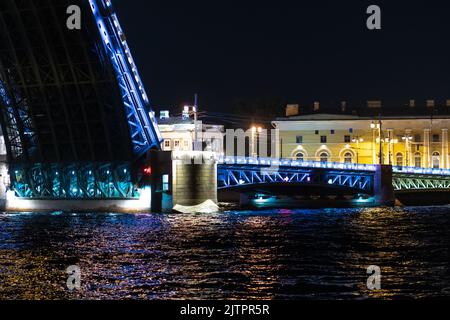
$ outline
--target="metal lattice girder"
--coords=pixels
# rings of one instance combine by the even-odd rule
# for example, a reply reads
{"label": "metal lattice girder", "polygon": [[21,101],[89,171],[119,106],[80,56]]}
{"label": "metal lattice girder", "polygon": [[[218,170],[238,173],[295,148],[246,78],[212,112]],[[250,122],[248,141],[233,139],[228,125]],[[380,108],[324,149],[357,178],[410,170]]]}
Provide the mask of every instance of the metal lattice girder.
{"label": "metal lattice girder", "polygon": [[393,175],[393,185],[395,191],[418,190],[450,190],[450,176],[425,175],[413,174],[405,174],[397,173]]}
{"label": "metal lattice girder", "polygon": [[336,171],[332,170],[316,169],[304,170],[306,169],[283,168],[275,169],[256,167],[258,166],[239,166],[222,164],[218,166],[218,185],[219,189],[231,188],[245,186],[280,183],[284,184],[288,183],[309,185],[328,187],[341,187],[360,191],[369,192],[373,191],[373,174],[357,172],[358,173]]}
{"label": "metal lattice girder", "polygon": [[47,199],[130,199],[134,199],[140,197],[132,181],[131,168],[131,164],[127,163],[100,163],[78,164],[54,164],[33,164],[32,166],[20,165],[14,165],[11,169],[11,180],[12,188],[15,192],[17,197],[22,198]]}
{"label": "metal lattice girder", "polygon": [[[134,161],[149,149],[160,147],[161,138],[154,116],[150,112],[149,102],[126,40],[110,2],[105,0],[0,0],[0,77],[3,87],[1,120],[10,163],[23,163],[92,162]],[[81,8],[82,18],[81,30],[69,30],[66,25],[68,17],[67,8],[72,5],[77,5]]]}
{"label": "metal lattice girder", "polygon": [[36,134],[29,113],[28,105],[25,99],[22,99],[18,93],[13,90],[9,93],[5,84],[5,82],[0,79],[0,105],[2,116],[0,119],[2,119],[1,124],[4,130],[6,137],[5,141],[7,145],[9,160],[24,158],[25,159],[29,159],[37,149],[36,142]]}
{"label": "metal lattice girder", "polygon": [[162,137],[159,131],[154,115],[150,112],[148,97],[145,90],[129,48],[124,34],[113,8],[110,0],[89,0],[93,14],[96,20],[103,43],[115,71],[120,89],[122,98],[126,111],[126,115],[130,131],[134,152],[139,156],[143,154],[153,147],[159,149],[162,141]]}
{"label": "metal lattice girder", "polygon": [[356,189],[364,191],[368,191],[372,190],[373,186],[373,175],[359,174],[355,173],[343,172],[335,172],[331,171],[331,172],[325,174],[325,180],[327,184],[336,186],[347,187],[352,189]]}

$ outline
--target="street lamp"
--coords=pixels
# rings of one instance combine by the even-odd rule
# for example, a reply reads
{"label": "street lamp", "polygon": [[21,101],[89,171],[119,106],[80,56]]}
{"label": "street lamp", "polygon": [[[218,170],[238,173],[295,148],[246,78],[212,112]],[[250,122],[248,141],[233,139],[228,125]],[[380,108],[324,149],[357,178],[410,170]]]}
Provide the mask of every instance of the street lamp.
{"label": "street lamp", "polygon": [[393,146],[398,143],[398,139],[390,138],[389,140],[389,138],[387,139],[389,144],[388,148],[389,154],[389,164],[392,165],[393,163],[392,157],[393,155]]}
{"label": "street lamp", "polygon": [[359,163],[359,152],[360,148],[359,143],[365,142],[364,141],[364,139],[358,136],[354,136],[356,137],[353,137],[352,142],[355,143],[356,143],[357,162],[358,165]]}
{"label": "street lamp", "polygon": [[370,126],[373,131],[373,135],[372,148],[374,148],[375,134],[374,129],[377,129],[378,133],[378,137],[376,140],[377,144],[378,142],[380,143],[379,150],[379,164],[382,165],[383,163],[383,159],[382,140],[382,125],[381,116],[380,114],[380,119],[377,121],[376,122],[372,121]]}
{"label": "street lamp", "polygon": [[199,150],[201,151],[203,141],[198,142],[198,140],[199,129],[203,130],[202,129],[204,128],[199,128],[198,119],[198,96],[199,95],[195,94],[194,99],[194,103],[193,107],[188,105],[184,106],[184,110],[183,115],[186,114],[189,118],[192,114],[194,117],[194,137],[193,148],[195,151]]}
{"label": "street lamp", "polygon": [[410,160],[411,159],[410,154],[411,142],[413,138],[411,135],[408,134],[404,136],[403,135],[402,139],[405,143],[406,159],[406,165],[409,166],[411,165]]}
{"label": "street lamp", "polygon": [[253,126],[251,129],[251,149],[252,157],[257,157],[258,155],[257,148],[258,133],[259,135],[262,131],[262,127]]}

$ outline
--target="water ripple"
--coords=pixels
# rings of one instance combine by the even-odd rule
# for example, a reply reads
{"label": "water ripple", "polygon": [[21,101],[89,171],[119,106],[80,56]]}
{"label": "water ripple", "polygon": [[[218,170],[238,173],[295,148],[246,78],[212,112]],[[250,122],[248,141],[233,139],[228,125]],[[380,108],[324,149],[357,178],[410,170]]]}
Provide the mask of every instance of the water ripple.
{"label": "water ripple", "polygon": [[[450,297],[449,246],[450,207],[429,207],[354,209],[235,211],[205,215],[175,215],[145,214],[141,215],[48,213],[34,214],[0,214],[0,299],[360,299],[379,298],[383,299],[410,298]],[[78,264],[82,273],[82,290],[72,292],[66,289],[66,267]],[[366,286],[368,265],[379,265],[382,270],[382,290],[369,291]]]}

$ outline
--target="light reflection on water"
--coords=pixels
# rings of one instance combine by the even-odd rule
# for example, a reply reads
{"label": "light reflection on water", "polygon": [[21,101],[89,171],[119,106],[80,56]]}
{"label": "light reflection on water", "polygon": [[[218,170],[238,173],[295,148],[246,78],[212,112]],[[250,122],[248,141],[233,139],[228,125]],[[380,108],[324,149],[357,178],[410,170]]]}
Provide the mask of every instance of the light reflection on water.
{"label": "light reflection on water", "polygon": [[[58,212],[51,214],[0,214],[0,299],[7,299],[227,299],[340,299],[450,297],[449,246],[450,207],[407,208],[341,209],[246,211],[204,215],[116,214],[74,214]],[[65,288],[67,266],[79,265],[82,272],[82,291],[72,293]],[[382,270],[382,290],[370,292],[366,287],[366,267],[377,264]]]}

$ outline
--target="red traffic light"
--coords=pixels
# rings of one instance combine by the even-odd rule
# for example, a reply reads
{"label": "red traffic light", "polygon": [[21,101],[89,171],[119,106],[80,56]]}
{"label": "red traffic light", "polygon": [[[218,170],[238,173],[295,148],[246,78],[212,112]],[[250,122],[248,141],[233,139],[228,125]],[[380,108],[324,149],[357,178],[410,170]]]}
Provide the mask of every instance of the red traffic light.
{"label": "red traffic light", "polygon": [[151,175],[152,171],[151,167],[145,167],[144,170],[143,170],[146,175]]}

